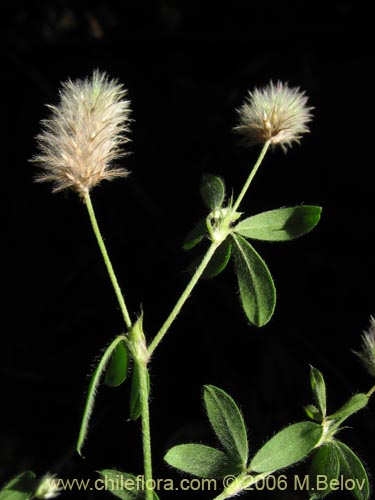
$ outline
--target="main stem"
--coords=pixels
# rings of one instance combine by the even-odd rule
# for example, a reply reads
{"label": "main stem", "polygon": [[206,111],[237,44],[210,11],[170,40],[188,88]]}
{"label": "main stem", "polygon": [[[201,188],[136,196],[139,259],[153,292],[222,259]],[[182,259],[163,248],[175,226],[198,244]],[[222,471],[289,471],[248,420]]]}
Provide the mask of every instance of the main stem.
{"label": "main stem", "polygon": [[270,141],[266,141],[264,144],[260,154],[244,185],[239,195],[232,208],[233,213],[236,212],[249,187],[257,172],[262,162],[271,143]]}
{"label": "main stem", "polygon": [[93,206],[91,200],[90,195],[87,191],[84,196],[84,199],[95,236],[96,236],[97,241],[101,252],[113,287],[126,325],[129,330],[132,326],[132,323],[117,279],[102,236],[100,231]]}
{"label": "main stem", "polygon": [[208,250],[200,264],[197,268],[190,281],[182,294],[168,317],[152,341],[149,346],[148,351],[151,356],[154,351],[161,341],[169,329],[171,325],[176,318],[204,271],[212,257],[215,251],[221,242],[213,241],[208,249]]}
{"label": "main stem", "polygon": [[152,481],[152,465],[151,440],[149,406],[149,393],[147,375],[147,364],[138,360],[137,365],[139,373],[139,380],[140,398],[142,421],[142,436],[143,450],[144,472],[144,476],[146,491],[146,500],[153,500]]}

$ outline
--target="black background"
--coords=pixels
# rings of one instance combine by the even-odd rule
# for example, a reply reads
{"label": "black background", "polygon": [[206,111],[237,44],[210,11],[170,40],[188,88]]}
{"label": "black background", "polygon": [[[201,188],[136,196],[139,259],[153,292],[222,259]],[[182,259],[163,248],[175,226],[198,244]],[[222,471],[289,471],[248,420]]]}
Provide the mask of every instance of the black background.
{"label": "black background", "polygon": [[[237,194],[259,149],[242,149],[231,129],[236,123],[236,111],[248,89],[279,79],[306,90],[315,109],[310,135],[285,155],[277,149],[267,157],[242,207],[248,214],[301,202],[323,205],[322,222],[315,231],[300,240],[286,244],[256,244],[272,271],[278,291],[277,311],[269,324],[260,330],[248,325],[239,305],[236,282],[231,266],[215,280],[200,283],[153,359],[151,403],[155,476],[178,478],[163,462],[163,453],[174,444],[190,441],[214,443],[201,403],[201,385],[209,383],[225,389],[239,402],[246,420],[253,453],[272,434],[289,423],[303,419],[303,405],[310,402],[309,363],[320,369],[326,376],[331,412],[353,393],[368,390],[373,383],[350,350],[359,348],[360,335],[374,312],[373,217],[373,81],[369,74],[374,61],[371,40],[372,12],[356,2],[327,2],[323,8],[314,2],[266,3],[234,2],[230,4],[160,1],[148,2],[60,1],[15,3],[3,11],[1,54],[3,70],[1,100],[2,137],[1,222],[2,241],[0,378],[1,382],[0,482],[29,467],[39,475],[49,470],[65,478],[95,477],[94,470],[113,467],[138,474],[142,472],[139,423],[127,422],[129,385],[100,389],[83,461],[74,451],[88,380],[97,355],[122,328],[121,316],[82,204],[72,192],[51,196],[50,186],[33,184],[34,168],[27,162],[36,152],[34,137],[46,112],[43,104],[56,102],[60,80],[87,76],[96,67],[121,80],[129,90],[134,120],[128,157],[122,163],[133,172],[128,179],[104,184],[92,192],[97,215],[133,318],[144,306],[146,335],[151,339],[188,281],[185,270],[193,256],[181,250],[184,235],[206,211],[198,195],[201,173],[210,172],[223,176]],[[367,462],[370,475],[375,468],[373,402],[368,409],[355,416],[341,436]],[[290,490],[286,492],[248,493],[255,497],[306,499],[308,495]],[[212,493],[163,493],[160,498],[212,498]],[[62,497],[96,498],[100,493],[74,491]],[[288,472],[306,474],[307,463]]]}

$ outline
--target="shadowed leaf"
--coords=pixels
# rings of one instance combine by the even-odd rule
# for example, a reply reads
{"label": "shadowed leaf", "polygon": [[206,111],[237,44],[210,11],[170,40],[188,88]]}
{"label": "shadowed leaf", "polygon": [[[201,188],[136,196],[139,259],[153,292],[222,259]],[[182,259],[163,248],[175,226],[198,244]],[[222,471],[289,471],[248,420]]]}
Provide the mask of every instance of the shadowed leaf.
{"label": "shadowed leaf", "polygon": [[105,351],[100,360],[90,380],[89,386],[86,399],[77,445],[77,451],[82,457],[82,448],[87,435],[90,418],[93,410],[98,386],[99,386],[100,380],[110,360],[113,353],[119,344],[124,340],[124,336],[120,336],[115,338]]}
{"label": "shadowed leaf", "polygon": [[200,188],[201,195],[207,207],[213,210],[219,208],[222,204],[224,200],[225,196],[225,188],[224,183],[221,178],[211,174],[207,174],[202,177]]}
{"label": "shadowed leaf", "polygon": [[273,314],[276,302],[276,292],[272,277],[264,261],[250,244],[241,235],[232,235],[234,243],[234,252],[236,268],[241,300],[244,311],[249,321],[254,325],[260,327],[265,325],[271,318]]}

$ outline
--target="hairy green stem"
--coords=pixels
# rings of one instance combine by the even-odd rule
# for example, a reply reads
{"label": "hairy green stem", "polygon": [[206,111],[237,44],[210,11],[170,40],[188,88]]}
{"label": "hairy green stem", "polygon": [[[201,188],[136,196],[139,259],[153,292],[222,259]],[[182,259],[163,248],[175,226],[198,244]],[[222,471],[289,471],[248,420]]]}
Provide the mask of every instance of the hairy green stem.
{"label": "hairy green stem", "polygon": [[[216,240],[212,241],[211,245],[187,286],[168,317],[150,344],[148,349],[150,356],[151,356],[167,332],[179,313],[204,271],[218,246],[222,243],[226,236],[218,241]],[[254,166],[232,208],[233,215],[237,210],[259,168],[271,143],[270,141],[266,141]]]}
{"label": "hairy green stem", "polygon": [[140,398],[142,422],[142,436],[143,450],[144,472],[144,476],[146,491],[146,500],[153,500],[153,492],[151,487],[152,483],[152,465],[151,440],[149,406],[149,394],[147,376],[147,364],[142,361],[136,361],[139,374],[139,380]]}
{"label": "hairy green stem", "polygon": [[236,496],[247,489],[251,486],[263,480],[275,471],[269,471],[271,472],[260,473],[255,476],[249,475],[247,473],[243,473],[238,476],[231,482],[226,486],[223,492],[214,498],[214,500],[225,500],[234,496]]}
{"label": "hairy green stem", "polygon": [[374,394],[375,390],[375,384],[367,393],[368,398],[369,398]]}
{"label": "hairy green stem", "polygon": [[214,498],[214,500],[226,500],[228,498],[227,494],[224,489],[224,492],[223,492]]}
{"label": "hairy green stem", "polygon": [[84,199],[95,236],[96,236],[97,241],[101,252],[114,290],[127,328],[130,329],[132,324],[125,301],[123,296],[110,259],[102,236],[99,228],[95,213],[89,193],[87,192],[84,197]]}
{"label": "hairy green stem", "polygon": [[246,181],[241,191],[232,208],[233,213],[235,213],[239,207],[239,206],[247,191],[259,168],[262,162],[271,143],[268,139],[265,143],[257,160]]}
{"label": "hairy green stem", "polygon": [[212,257],[221,242],[213,241],[207,251],[203,259],[197,268],[190,281],[177,302],[170,314],[150,344],[148,350],[150,357],[167,332],[181,310],[186,301],[190,295],[195,286],[199,280]]}

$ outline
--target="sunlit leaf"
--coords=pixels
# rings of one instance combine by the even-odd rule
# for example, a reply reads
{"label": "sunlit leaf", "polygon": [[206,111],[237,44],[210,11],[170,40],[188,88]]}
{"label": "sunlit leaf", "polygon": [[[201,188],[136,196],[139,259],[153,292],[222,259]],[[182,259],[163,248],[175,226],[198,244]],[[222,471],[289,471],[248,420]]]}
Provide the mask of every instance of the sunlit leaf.
{"label": "sunlit leaf", "polygon": [[246,467],[248,456],[248,443],[246,430],[243,418],[239,409],[235,402],[227,393],[220,389],[211,385],[204,386],[204,400],[209,420],[219,440],[229,455],[242,467]]}
{"label": "sunlit leaf", "polygon": [[164,458],[167,463],[177,469],[195,476],[206,478],[219,478],[239,472],[237,465],[232,463],[230,458],[224,452],[211,447],[200,444],[182,444],[174,447],[168,451]]}
{"label": "sunlit leaf", "polygon": [[282,208],[261,213],[245,219],[241,221],[235,226],[234,231],[247,238],[269,241],[288,241],[299,237],[311,231],[319,222],[322,209],[317,206],[300,205],[300,206]]}
{"label": "sunlit leaf", "polygon": [[358,393],[351,397],[341,408],[331,415],[328,418],[342,421],[348,418],[348,417],[366,407],[369,399],[367,395],[363,393]]}
{"label": "sunlit leaf", "polygon": [[250,469],[257,472],[263,472],[276,471],[289,466],[301,460],[309,454],[320,440],[323,430],[321,426],[312,422],[307,421],[297,423],[285,428],[270,439],[255,455],[250,464]]}

